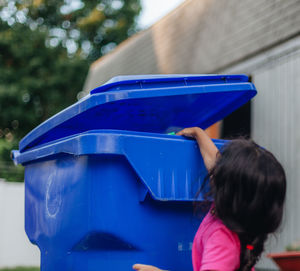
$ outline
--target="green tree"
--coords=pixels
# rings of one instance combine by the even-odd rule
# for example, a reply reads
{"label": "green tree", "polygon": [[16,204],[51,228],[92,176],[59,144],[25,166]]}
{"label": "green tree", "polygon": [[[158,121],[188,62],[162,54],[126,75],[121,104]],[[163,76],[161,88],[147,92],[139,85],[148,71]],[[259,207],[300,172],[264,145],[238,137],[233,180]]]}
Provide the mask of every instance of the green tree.
{"label": "green tree", "polygon": [[91,0],[87,1],[73,0],[2,0],[2,19],[5,19],[11,25],[18,22],[27,24],[31,29],[40,28],[48,30],[48,42],[51,46],[55,46],[61,43],[63,46],[68,48],[70,54],[81,53],[92,61],[98,58],[112,49],[118,44],[136,31],[136,17],[139,13],[141,9],[140,0]]}
{"label": "green tree", "polygon": [[90,1],[70,0],[61,1],[47,0],[11,0],[0,2],[0,177],[10,180],[22,180],[22,171],[15,168],[10,172],[10,153],[13,148],[18,148],[18,142],[23,136],[40,123],[77,100],[77,96],[82,89],[89,65],[92,61],[108,52],[136,30],[135,18],[140,11],[140,5],[139,0]]}

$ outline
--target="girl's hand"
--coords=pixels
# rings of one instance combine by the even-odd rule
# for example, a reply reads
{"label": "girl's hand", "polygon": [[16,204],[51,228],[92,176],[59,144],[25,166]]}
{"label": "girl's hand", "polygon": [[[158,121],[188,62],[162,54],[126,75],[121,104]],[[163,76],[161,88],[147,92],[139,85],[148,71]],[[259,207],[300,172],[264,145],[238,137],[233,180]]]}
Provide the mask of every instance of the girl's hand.
{"label": "girl's hand", "polygon": [[143,271],[165,271],[163,270],[162,270],[156,267],[150,265],[136,264],[132,266],[134,267],[133,268],[134,270]]}
{"label": "girl's hand", "polygon": [[198,127],[192,127],[190,128],[186,128],[175,134],[193,138],[196,139],[199,146],[200,151],[205,165],[208,171],[213,168],[216,162],[217,156],[219,152],[217,148],[210,138],[205,132],[205,131]]}
{"label": "girl's hand", "polygon": [[196,139],[199,134],[204,132],[201,128],[197,127],[192,127],[190,128],[186,128],[176,133],[176,135],[189,137],[194,138]]}

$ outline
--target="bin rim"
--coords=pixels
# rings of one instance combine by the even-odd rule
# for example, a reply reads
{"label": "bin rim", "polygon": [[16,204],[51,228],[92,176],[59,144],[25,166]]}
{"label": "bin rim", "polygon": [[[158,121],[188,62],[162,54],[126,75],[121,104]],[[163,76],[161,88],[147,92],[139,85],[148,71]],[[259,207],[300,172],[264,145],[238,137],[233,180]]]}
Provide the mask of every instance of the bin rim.
{"label": "bin rim", "polygon": [[122,75],[116,76],[107,81],[103,85],[93,89],[90,92],[90,94],[102,93],[107,91],[118,90],[143,89],[149,88],[149,84],[152,87],[160,87],[160,83],[170,83],[169,87],[170,86],[177,87],[182,85],[189,86],[196,81],[200,84],[204,85],[213,83],[220,83],[249,82],[249,77],[244,74],[225,75],[217,74],[152,74],[148,75]]}
{"label": "bin rim", "polygon": [[[54,141],[48,142],[42,145],[39,145],[25,152],[21,152],[18,150],[12,150],[11,154],[11,158],[16,165],[21,164],[25,164],[47,158],[57,154],[68,154],[76,156],[98,154],[109,154],[124,155],[123,150],[118,148],[114,144],[113,148],[108,149],[102,144],[98,144],[89,149],[80,140],[90,139],[96,136],[98,141],[103,137],[112,139],[123,137],[133,137],[145,140],[163,140],[167,141],[192,142],[191,144],[196,144],[194,140],[183,136],[155,133],[149,132],[127,131],[111,129],[102,129],[96,130],[96,129],[58,139]],[[225,139],[212,139],[214,143],[218,145],[229,141]],[[69,144],[71,143],[76,143],[77,145]],[[118,143],[119,147],[122,143]]]}
{"label": "bin rim", "polygon": [[[148,193],[154,199],[160,201],[199,201],[204,200],[200,197],[196,199],[195,194],[190,192],[189,187],[185,187],[184,196],[178,196],[175,189],[171,189],[167,190],[162,193],[157,185],[157,181],[153,176],[157,169],[151,167],[151,172],[140,165],[140,153],[132,151],[127,151],[132,149],[132,141],[135,145],[144,146],[148,146],[152,144],[160,144],[164,145],[169,143],[184,144],[183,146],[191,149],[196,152],[199,152],[196,141],[182,136],[166,135],[150,133],[122,131],[114,130],[95,130],[61,139],[25,152],[13,151],[13,159],[16,164],[22,164],[26,167],[32,163],[43,162],[51,160],[65,159],[59,155],[66,155],[75,157],[97,155],[106,155],[121,156],[125,157],[143,184],[140,188],[141,201],[143,201]],[[228,140],[212,139],[218,148],[225,144]],[[146,148],[150,151],[147,155],[152,151],[153,157],[157,155],[154,150]]]}

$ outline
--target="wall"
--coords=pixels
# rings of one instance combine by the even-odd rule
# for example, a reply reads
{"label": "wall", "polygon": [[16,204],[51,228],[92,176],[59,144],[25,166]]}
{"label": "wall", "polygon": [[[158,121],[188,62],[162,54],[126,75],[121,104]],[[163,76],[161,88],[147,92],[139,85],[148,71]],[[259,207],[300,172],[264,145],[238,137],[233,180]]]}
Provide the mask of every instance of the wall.
{"label": "wall", "polygon": [[25,266],[39,266],[40,262],[40,254],[38,248],[30,243],[25,233],[24,226],[24,183],[7,183],[0,179],[0,268],[4,267]]}
{"label": "wall", "polygon": [[286,212],[281,234],[270,243],[272,251],[282,251],[286,245],[300,239],[300,215],[299,217],[300,203],[299,197],[300,189],[300,157],[299,153],[300,141],[300,131],[298,125],[300,117],[300,112],[299,108],[300,102],[300,50],[288,56],[280,58],[257,70],[253,74],[253,80],[260,93],[253,105],[253,138],[261,144],[272,151],[281,161],[286,171],[288,184],[287,187]]}
{"label": "wall", "polygon": [[[300,204],[299,196],[300,192],[300,156],[299,152],[300,140],[300,130],[298,126],[300,115],[300,37],[298,37],[278,46],[271,50],[223,71],[225,73],[247,73],[251,75],[258,92],[252,103],[252,138],[260,144],[270,150],[280,161],[285,168],[287,180],[287,187],[286,204],[284,220],[279,232],[276,236],[271,237],[266,247],[268,252],[278,252],[284,250],[287,245],[300,239],[300,218],[299,214]],[[263,258],[259,264],[262,267],[272,268],[274,266],[270,260]]]}

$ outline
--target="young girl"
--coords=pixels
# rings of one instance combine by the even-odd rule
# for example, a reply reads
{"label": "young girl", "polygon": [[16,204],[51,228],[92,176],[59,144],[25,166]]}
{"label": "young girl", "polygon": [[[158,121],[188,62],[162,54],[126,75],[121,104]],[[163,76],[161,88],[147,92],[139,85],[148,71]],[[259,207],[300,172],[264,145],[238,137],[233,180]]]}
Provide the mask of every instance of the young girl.
{"label": "young girl", "polygon": [[[250,140],[234,140],[224,146],[220,153],[206,133],[198,127],[184,129],[176,134],[196,139],[208,173],[213,202],[208,213],[202,222],[195,236],[192,251],[193,271],[251,271],[264,249],[264,244],[269,234],[275,232],[281,223],[286,189],[286,180],[284,171],[281,165],[271,153]],[[141,271],[163,271],[153,266],[136,264],[132,268]]]}

